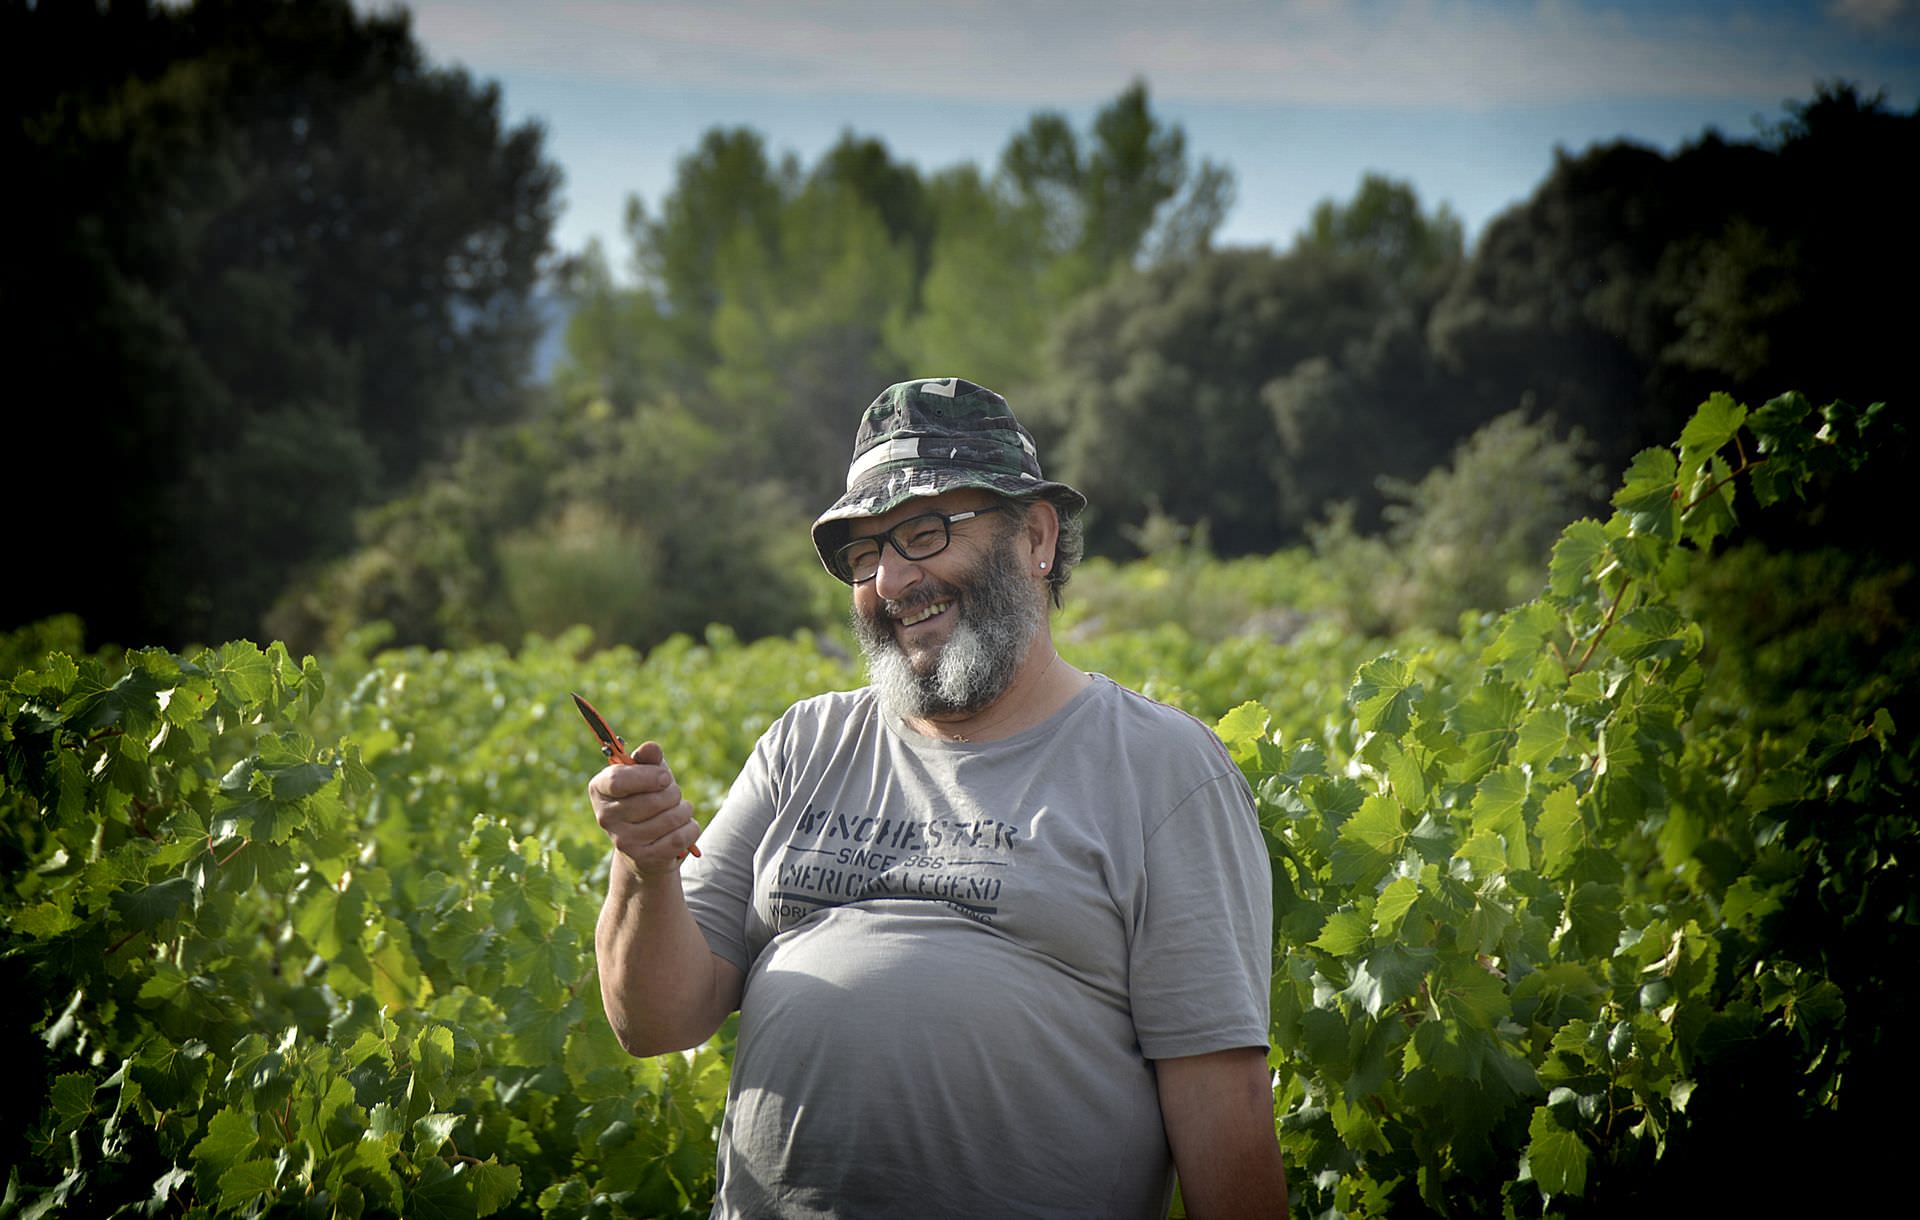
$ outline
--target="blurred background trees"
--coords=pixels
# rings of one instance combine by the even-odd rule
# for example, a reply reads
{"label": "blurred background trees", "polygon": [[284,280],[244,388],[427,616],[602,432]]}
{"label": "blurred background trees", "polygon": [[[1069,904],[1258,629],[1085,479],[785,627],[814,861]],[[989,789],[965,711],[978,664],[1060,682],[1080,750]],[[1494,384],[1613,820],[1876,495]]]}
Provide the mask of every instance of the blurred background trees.
{"label": "blurred background trees", "polygon": [[360,14],[345,0],[266,4],[216,0],[180,5],[11,0],[1,18],[13,115],[6,137],[19,234],[4,287],[5,316],[25,391],[13,396],[17,449],[8,480],[14,504],[37,522],[13,533],[21,579],[8,582],[4,615],[12,623],[73,609],[103,638],[180,641],[258,633],[265,609],[304,563],[348,548],[355,511],[399,494],[465,430],[522,412],[535,322],[529,307],[547,245],[558,174],[542,157],[538,130],[503,126],[497,88],[424,62],[403,14]]}
{"label": "blurred background trees", "polygon": [[[505,128],[494,87],[424,62],[403,14],[368,16],[341,2],[92,5],[6,3],[12,155],[38,187],[19,196],[30,229],[2,298],[35,394],[16,398],[15,504],[58,526],[17,531],[27,563],[0,603],[6,627],[71,610],[96,640],[168,644],[263,632],[313,648],[365,622],[386,621],[400,642],[464,644],[588,621],[605,642],[648,643],[719,620],[750,636],[833,622],[840,598],[811,561],[802,525],[839,488],[856,412],[885,383],[956,372],[1001,389],[1037,434],[1051,471],[1089,492],[1094,552],[1121,559],[1176,544],[1233,558],[1313,545],[1329,562],[1353,627],[1433,624],[1515,597],[1560,523],[1593,506],[1594,474],[1671,435],[1709,389],[1760,401],[1785,388],[1906,408],[1916,389],[1898,299],[1920,264],[1897,173],[1920,154],[1920,119],[1843,85],[1825,86],[1749,140],[1708,132],[1670,155],[1623,142],[1560,154],[1549,177],[1467,246],[1459,220],[1386,174],[1320,206],[1290,247],[1216,248],[1234,188],[1229,168],[1195,158],[1136,82],[1080,127],[1059,113],[1035,113],[992,163],[927,170],[852,130],[809,165],[742,128],[708,131],[655,206],[630,205],[627,251],[548,252],[558,181],[533,128]],[[1903,489],[1885,477],[1823,498],[1881,564],[1910,562],[1912,542],[1873,523]],[[545,291],[559,293],[569,320],[558,366],[533,375]]]}

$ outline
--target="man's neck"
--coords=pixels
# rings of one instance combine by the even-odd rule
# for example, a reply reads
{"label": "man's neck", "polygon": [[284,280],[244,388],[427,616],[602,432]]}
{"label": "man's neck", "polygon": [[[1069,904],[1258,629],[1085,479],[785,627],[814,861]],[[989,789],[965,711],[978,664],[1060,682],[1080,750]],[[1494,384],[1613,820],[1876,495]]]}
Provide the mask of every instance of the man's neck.
{"label": "man's neck", "polygon": [[1089,675],[1064,661],[1053,648],[1049,631],[1043,627],[1033,640],[1028,653],[1006,690],[995,701],[976,711],[928,718],[909,718],[905,723],[913,730],[933,739],[975,742],[1005,738],[1044,722],[1071,701],[1091,680]]}

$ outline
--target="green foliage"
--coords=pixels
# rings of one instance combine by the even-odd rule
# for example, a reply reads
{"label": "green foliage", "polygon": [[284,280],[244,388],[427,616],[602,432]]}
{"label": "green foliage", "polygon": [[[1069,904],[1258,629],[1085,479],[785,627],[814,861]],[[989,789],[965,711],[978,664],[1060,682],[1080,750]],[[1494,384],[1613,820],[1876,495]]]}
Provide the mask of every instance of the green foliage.
{"label": "green foliage", "polygon": [[1342,308],[1370,291],[1358,271],[1338,284],[1303,285],[1287,261],[1261,250],[1226,250],[1185,265],[1164,265],[1118,279],[1081,299],[1055,328],[1048,381],[1037,393],[1027,414],[1053,469],[1091,497],[1090,544],[1112,552],[1155,511],[1182,523],[1206,523],[1212,542],[1229,555],[1270,548],[1284,541],[1274,527],[1280,445],[1262,389],[1315,353],[1346,342],[1370,320],[1370,304]]}
{"label": "green foliage", "polygon": [[1187,524],[1205,523],[1215,544],[1229,556],[1264,551],[1303,541],[1306,528],[1335,497],[1361,502],[1366,526],[1378,516],[1378,477],[1418,478],[1487,413],[1482,400],[1447,382],[1428,360],[1422,333],[1426,315],[1459,258],[1457,225],[1444,212],[1424,218],[1410,190],[1371,178],[1350,208],[1324,207],[1320,232],[1284,254],[1258,249],[1225,250],[1120,277],[1081,297],[1053,329],[1047,378],[1035,392],[1030,416],[1050,462],[1092,498],[1092,545],[1112,554],[1155,512]]}
{"label": "green foliage", "polygon": [[780,216],[776,245],[764,248],[744,235],[723,247],[717,271],[723,301],[712,317],[711,337],[718,360],[709,377],[716,416],[743,437],[751,471],[777,474],[804,504],[825,504],[844,488],[850,424],[857,404],[844,402],[848,387],[879,388],[899,378],[883,344],[887,323],[906,314],[915,288],[914,249],[890,235],[883,215],[859,199],[852,188],[820,175],[788,202]]}
{"label": "green foliage", "polygon": [[629,219],[640,283],[621,288],[596,249],[571,264],[568,352],[541,412],[469,434],[451,461],[430,467],[406,493],[359,517],[357,551],[289,588],[267,621],[273,634],[313,648],[335,645],[363,623],[389,622],[399,643],[468,644],[589,625],[603,642],[645,646],[719,622],[752,637],[824,624],[839,616],[837,588],[823,578],[796,522],[841,491],[852,428],[866,396],[913,369],[1031,382],[1050,318],[1094,275],[1131,263],[1163,221],[1204,246],[1226,189],[1221,170],[1204,164],[1190,182],[1182,135],[1153,117],[1139,87],[1100,111],[1085,151],[1064,124],[1066,196],[1008,171],[988,182],[970,165],[927,179],[876,141],[847,134],[812,166],[770,158],[756,133],[715,129],[684,159],[656,217],[634,204]]}
{"label": "green foliage", "polygon": [[[1346,699],[1352,720],[1317,744],[1285,730],[1254,705],[1236,710],[1219,728],[1256,789],[1273,850],[1281,953],[1274,994],[1278,1121],[1303,1208],[1357,1216],[1428,1208],[1454,1215],[1609,1214],[1692,1197],[1708,1181],[1715,1201],[1834,1200],[1831,1183],[1750,1186],[1750,1157],[1800,1130],[1812,1148],[1839,1147],[1870,1120],[1880,1072],[1898,1062],[1880,1023],[1912,1006],[1885,998],[1884,963],[1907,960],[1917,928],[1898,900],[1919,829],[1908,806],[1915,744],[1886,711],[1861,709],[1785,734],[1696,716],[1705,685],[1702,628],[1684,614],[1689,573],[1733,521],[1735,483],[1797,488],[1823,470],[1854,470],[1888,425],[1880,408],[1814,410],[1798,395],[1774,400],[1755,413],[1719,395],[1702,406],[1675,446],[1636,457],[1606,522],[1575,522],[1555,548],[1546,592],[1475,631],[1461,651],[1391,653],[1361,666]],[[1822,940],[1794,928],[1789,911],[1822,927]]]}
{"label": "green foliage", "polygon": [[1312,249],[1331,256],[1355,259],[1371,264],[1395,282],[1409,300],[1429,295],[1458,269],[1464,249],[1461,221],[1443,204],[1430,216],[1424,213],[1412,185],[1369,172],[1351,202],[1342,205],[1326,199],[1315,205],[1307,227],[1296,241],[1296,249]]}
{"label": "green foliage", "polygon": [[[1712,1202],[1779,1207],[1847,1198],[1829,1178],[1754,1175],[1753,1158],[1860,1156],[1910,1076],[1916,839],[1909,576],[1831,554],[1715,553],[1750,490],[1775,501],[1858,474],[1893,425],[1886,412],[1783,397],[1753,412],[1722,396],[1702,406],[1674,446],[1637,457],[1604,520],[1582,519],[1560,534],[1539,597],[1451,638],[1404,632],[1381,649],[1321,612],[1329,587],[1305,555],[1218,563],[1191,540],[1124,571],[1091,564],[1060,636],[1068,658],[1215,721],[1255,791],[1275,870],[1275,1115],[1302,1214],[1606,1215]],[[702,1215],[708,1205],[731,1033],[694,1052],[635,1062],[619,1052],[598,1009],[591,942],[608,856],[580,789],[601,760],[565,696],[582,689],[635,741],[659,739],[697,810],[712,811],[762,728],[793,699],[861,681],[842,638],[674,637],[643,658],[625,647],[589,654],[585,628],[504,650],[367,652],[355,636],[322,668],[275,645],[77,658],[70,623],[10,640],[17,661],[0,684],[1,976],[25,1002],[9,1010],[20,1104],[0,1126],[14,1206],[28,1215],[173,1208],[196,1214]],[[1283,633],[1237,630],[1203,608],[1214,597],[1246,607],[1313,607]],[[1774,587],[1790,581],[1852,590],[1825,610]],[[1192,623],[1151,622],[1156,594]],[[1744,598],[1773,595],[1743,635]]]}
{"label": "green foliage", "polygon": [[1020,199],[1039,210],[1054,249],[1075,259],[1084,286],[1094,284],[1156,246],[1162,254],[1187,256],[1206,250],[1231,194],[1231,175],[1223,168],[1207,161],[1196,167],[1188,163],[1183,130],[1165,125],[1151,113],[1146,84],[1136,81],[1095,115],[1091,129],[1083,140],[1060,113],[1039,112],[1010,140],[1001,157],[1001,174]]}
{"label": "green foliage", "polygon": [[348,548],[354,511],[395,493],[469,427],[515,414],[534,332],[530,297],[547,243],[558,179],[534,126],[507,127],[496,88],[426,63],[402,13],[362,14],[344,0],[110,4],[51,0],[5,6],[15,176],[40,184],[20,200],[23,242],[2,291],[23,378],[42,390],[25,405],[45,453],[86,454],[84,492],[60,462],[20,462],[11,485],[22,501],[59,515],[60,527],[19,530],[20,559],[42,575],[8,584],[0,619],[7,625],[73,611],[103,638],[186,642],[255,632],[275,594],[302,566]]}
{"label": "green foliage", "polygon": [[39,662],[47,653],[57,651],[72,655],[82,654],[84,650],[85,629],[76,615],[61,615],[24,626],[0,635],[0,678],[8,678],[21,669]]}
{"label": "green foliage", "polygon": [[838,614],[837,584],[821,570],[805,534],[792,527],[802,513],[779,488],[752,482],[736,439],[676,404],[623,411],[597,399],[570,415],[478,433],[468,440],[458,461],[410,495],[362,518],[362,548],[283,600],[269,621],[275,632],[306,646],[336,645],[361,623],[386,622],[400,644],[470,644],[589,625],[602,643],[646,646],[720,622],[748,636],[775,635],[832,621]]}
{"label": "green foliage", "polygon": [[852,684],[844,664],[784,641],[745,648],[718,634],[709,648],[680,639],[643,663],[622,649],[581,660],[579,633],[512,658],[496,650],[339,659],[334,674],[352,689],[329,698],[317,663],[239,642],[187,658],[155,650],[128,653],[116,667],[55,652],[6,683],[0,849],[8,863],[0,972],[26,1002],[9,1010],[20,1096],[1,1131],[18,1206],[100,1216],[153,1199],[210,1215],[307,1208],[322,1214],[668,1216],[704,1214],[710,1195],[727,1044],[641,1062],[620,1052],[599,1009],[590,944],[607,858],[581,789],[601,761],[564,694],[581,685],[631,729],[672,722],[675,764],[687,789],[711,809],[763,724],[797,691]]}
{"label": "green foliage", "polygon": [[1346,621],[1372,634],[1389,634],[1415,626],[1450,631],[1464,612],[1501,610],[1527,598],[1539,589],[1541,567],[1562,526],[1601,501],[1599,471],[1586,460],[1586,439],[1577,431],[1563,439],[1547,421],[1528,422],[1521,412],[1510,412],[1486,424],[1455,449],[1452,461],[1413,483],[1384,479],[1386,529],[1380,536],[1363,536],[1352,527],[1352,509],[1343,507],[1312,532],[1317,557],[1342,588],[1336,609]]}
{"label": "green foliage", "polygon": [[[1155,511],[1192,526],[1205,521],[1222,554],[1258,553],[1305,541],[1307,528],[1346,501],[1355,531],[1370,537],[1388,526],[1380,480],[1416,482],[1481,425],[1515,408],[1581,432],[1607,468],[1680,430],[1676,408],[1728,383],[1747,395],[1778,384],[1807,385],[1823,398],[1882,393],[1895,404],[1915,397],[1881,287],[1920,273],[1916,231],[1898,211],[1894,168],[1915,156],[1920,112],[1904,113],[1843,88],[1823,90],[1777,133],[1758,142],[1729,142],[1712,133],[1671,155],[1619,142],[1563,155],[1529,200],[1497,218],[1467,257],[1457,221],[1443,209],[1425,214],[1408,186],[1370,174],[1349,201],[1324,201],[1290,250],[1228,250],[1089,285],[1053,326],[1033,401],[1033,424],[1051,463],[1094,498],[1090,542],[1097,554],[1130,554],[1129,533]],[[1021,144],[1023,174],[1064,199],[1080,156],[1070,129],[1036,119]],[[1866,546],[1878,519],[1901,503],[1896,462],[1843,492],[1817,501],[1856,520],[1848,546]],[[1439,621],[1447,597],[1399,613]],[[1455,593],[1474,601],[1497,594],[1468,588]]]}
{"label": "green foliage", "polygon": [[656,296],[618,288],[597,240],[569,264],[568,295],[574,308],[565,335],[567,358],[553,370],[553,395],[562,402],[593,405],[610,412],[615,404],[635,404],[669,394],[674,386],[693,379],[689,371],[674,367],[679,353]]}
{"label": "green foliage", "polygon": [[1912,564],[1886,562],[1835,546],[1806,551],[1774,551],[1750,542],[1702,559],[1690,575],[1683,599],[1684,612],[1700,621],[1710,642],[1702,658],[1710,677],[1701,713],[1783,736],[1836,715],[1855,722],[1870,719],[1875,708],[1888,707],[1900,722],[1920,686],[1920,632],[1915,631],[1919,589]]}
{"label": "green foliage", "polygon": [[[746,473],[734,438],[683,408],[644,408],[623,419],[583,429],[573,425],[574,461],[555,470],[553,501],[591,506],[644,533],[645,545],[626,554],[627,572],[616,579],[638,598],[627,602],[613,588],[592,593],[592,602],[616,627],[604,640],[650,646],[672,633],[701,631],[717,621],[748,637],[776,635],[833,621],[841,615],[841,586],[823,571],[805,532],[794,527],[805,515],[783,487],[754,482]],[[523,622],[522,629],[552,631],[578,619],[581,607],[555,602],[550,620]],[[619,546],[605,553],[606,562],[620,563]]]}
{"label": "green foliage", "polygon": [[936,175],[928,185],[938,221],[927,271],[920,284],[918,310],[891,321],[886,342],[903,369],[965,371],[965,376],[1019,400],[1019,390],[1039,376],[1040,342],[1071,286],[1065,264],[1056,257],[1047,237],[1045,212],[1037,204],[1020,202],[984,179],[976,167],[965,165]]}
{"label": "green foliage", "polygon": [[667,347],[678,358],[668,367],[673,386],[691,388],[711,363],[709,326],[722,301],[718,272],[720,260],[727,247],[744,243],[768,250],[776,246],[780,214],[793,166],[777,171],[767,158],[761,137],[748,129],[710,130],[697,150],[679,161],[674,189],[666,197],[659,220],[649,220],[636,197],[629,201],[628,228],[635,246],[634,259],[648,284],[670,338]]}
{"label": "green foliage", "polygon": [[1075,638],[1176,625],[1204,643],[1217,643],[1239,636],[1261,633],[1283,641],[1315,619],[1338,614],[1343,590],[1325,578],[1324,565],[1303,549],[1229,559],[1212,557],[1204,540],[1161,520],[1176,536],[1169,540],[1141,539],[1146,556],[1123,564],[1098,557],[1075,568],[1063,610],[1056,622],[1055,635]]}
{"label": "green foliage", "polygon": [[1903,281],[1920,269],[1920,235],[1897,202],[1898,167],[1920,154],[1920,106],[1904,113],[1849,86],[1822,86],[1808,102],[1789,105],[1790,118],[1757,141],[1729,141],[1713,130],[1669,155],[1623,141],[1557,154],[1553,170],[1527,201],[1493,221],[1435,311],[1428,334],[1437,359],[1495,402],[1525,405],[1585,429],[1608,466],[1679,431],[1682,407],[1723,386],[1748,397],[1780,385],[1797,385],[1818,400],[1883,396],[1892,404],[1913,401],[1916,384],[1911,364],[1900,359],[1898,324],[1879,306],[1884,283]]}

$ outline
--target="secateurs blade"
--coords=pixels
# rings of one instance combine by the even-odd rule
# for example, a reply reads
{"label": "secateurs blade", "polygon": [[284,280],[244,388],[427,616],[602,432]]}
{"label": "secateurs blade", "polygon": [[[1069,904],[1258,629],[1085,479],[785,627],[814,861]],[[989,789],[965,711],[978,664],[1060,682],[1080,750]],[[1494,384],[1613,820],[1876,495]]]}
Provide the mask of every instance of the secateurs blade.
{"label": "secateurs blade", "polygon": [[[614,730],[606,718],[595,709],[591,703],[577,693],[570,694],[580,712],[600,742],[602,753],[613,763],[623,765],[635,765],[635,761],[625,747],[623,739]],[[688,850],[693,856],[699,857],[702,853],[697,845],[689,845]]]}

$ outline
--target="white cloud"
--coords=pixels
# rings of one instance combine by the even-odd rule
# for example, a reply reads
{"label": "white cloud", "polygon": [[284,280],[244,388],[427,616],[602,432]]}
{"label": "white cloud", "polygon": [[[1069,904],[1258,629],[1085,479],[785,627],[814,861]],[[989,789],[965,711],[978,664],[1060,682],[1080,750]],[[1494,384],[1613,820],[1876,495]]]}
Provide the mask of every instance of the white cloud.
{"label": "white cloud", "polygon": [[1905,90],[1920,73],[1908,56],[1905,81],[1886,81],[1872,40],[1845,31],[1882,28],[1911,7],[1907,0],[1831,0],[1831,20],[1758,14],[1738,4],[1621,11],[1575,0],[1548,0],[1528,7],[1485,0],[1291,0],[1191,0],[1182,4],[1072,0],[1036,5],[1010,0],[954,0],[937,6],[866,0],[571,1],[531,5],[509,0],[419,0],[415,27],[437,58],[459,60],[482,74],[528,71],[663,87],[765,94],[891,96],[1064,105],[1104,100],[1131,76],[1146,76],[1159,96],[1190,101],[1489,108],[1627,99],[1780,97],[1804,93],[1813,80],[1844,75]]}

